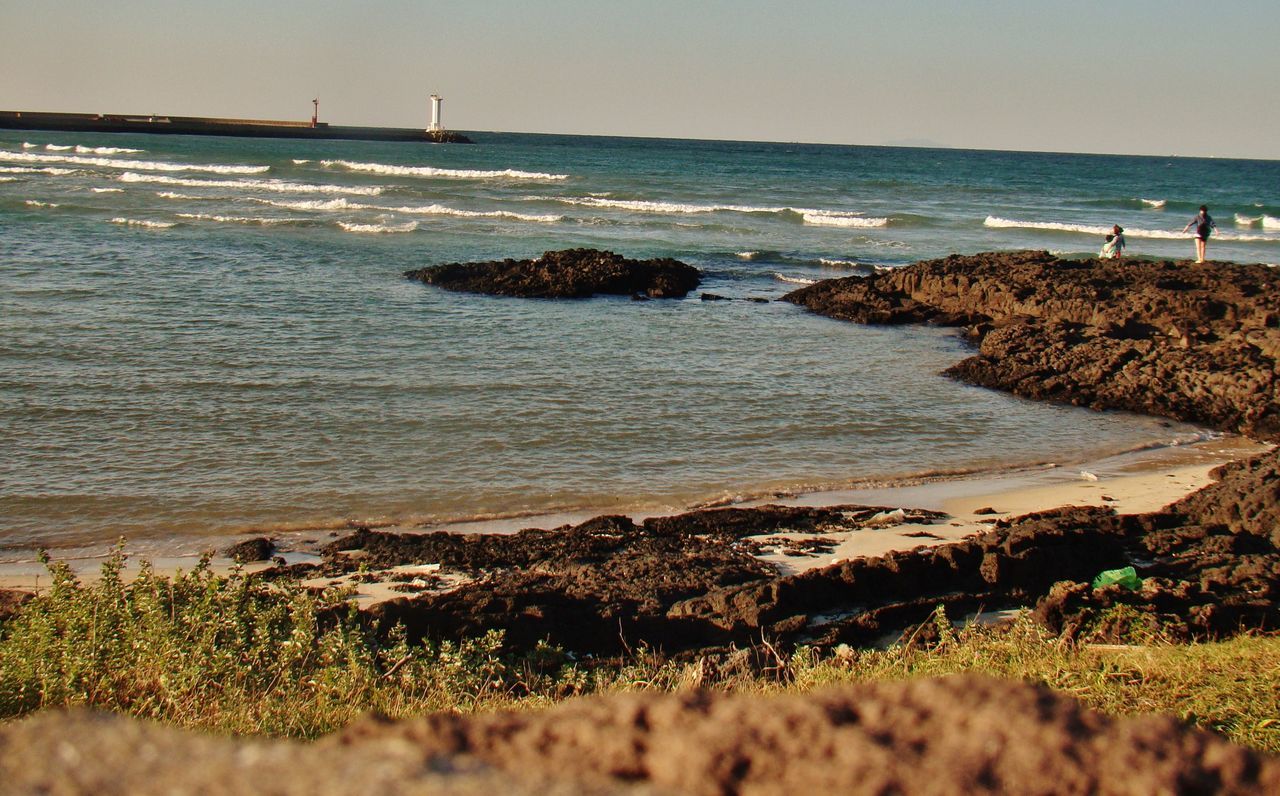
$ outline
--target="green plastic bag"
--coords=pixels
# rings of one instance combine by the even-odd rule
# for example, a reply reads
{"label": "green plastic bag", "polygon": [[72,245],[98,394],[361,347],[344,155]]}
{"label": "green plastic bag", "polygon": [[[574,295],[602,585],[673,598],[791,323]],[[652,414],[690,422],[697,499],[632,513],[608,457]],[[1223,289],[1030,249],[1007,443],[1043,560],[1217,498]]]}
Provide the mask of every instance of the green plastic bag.
{"label": "green plastic bag", "polygon": [[1140,590],[1142,586],[1142,579],[1137,576],[1133,565],[1122,568],[1102,571],[1092,582],[1092,588],[1097,589],[1112,585],[1120,585],[1134,591]]}

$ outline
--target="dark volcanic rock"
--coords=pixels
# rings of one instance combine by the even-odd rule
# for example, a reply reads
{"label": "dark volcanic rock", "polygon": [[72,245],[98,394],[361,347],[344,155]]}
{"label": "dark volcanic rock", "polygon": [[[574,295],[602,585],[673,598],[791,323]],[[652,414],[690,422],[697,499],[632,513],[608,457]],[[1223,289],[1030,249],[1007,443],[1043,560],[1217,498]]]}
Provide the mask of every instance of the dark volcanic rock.
{"label": "dark volcanic rock", "polygon": [[1119,408],[1195,422],[1270,440],[1280,440],[1280,398],[1277,394],[1276,359],[1280,351],[1280,279],[1275,270],[1263,265],[1243,265],[1060,260],[1044,251],[952,256],[870,276],[823,281],[788,294],[785,299],[834,318],[874,324],[929,323],[969,327],[969,337],[980,344],[979,353],[947,371],[961,380],[1025,396],[1098,408]]}
{"label": "dark volcanic rock", "polygon": [[612,252],[589,249],[573,249],[560,251],[548,251],[536,260],[510,260],[476,263],[456,263],[434,266],[404,273],[406,277],[450,290],[532,298],[586,298],[596,295],[643,295],[654,298],[678,298],[695,289],[700,281],[700,273],[696,268],[673,259],[630,260]]}
{"label": "dark volcanic rock", "polygon": [[[576,652],[611,656],[644,644],[672,653],[701,653],[760,642],[866,645],[920,625],[941,604],[953,618],[978,609],[1036,606],[1037,616],[1050,628],[1073,636],[1093,625],[1104,609],[1124,603],[1174,637],[1211,640],[1243,629],[1278,629],[1280,622],[1280,449],[1219,469],[1220,481],[1159,512],[1120,517],[1107,507],[1069,507],[995,522],[990,531],[955,543],[848,561],[784,577],[754,555],[781,534],[810,535],[789,543],[798,552],[823,549],[831,534],[876,528],[882,508],[860,506],[723,508],[633,522],[626,517],[602,516],[573,527],[492,535],[397,534],[359,530],[328,545],[323,565],[283,568],[280,573],[334,576],[407,564],[440,564],[442,573],[463,574],[475,579],[463,588],[398,599],[371,607],[366,614],[384,629],[401,622],[414,637],[463,638],[502,628],[512,648],[528,648],[544,638]],[[1140,592],[1112,588],[1094,591],[1088,585],[1100,571],[1133,565],[1146,583]],[[934,512],[906,511],[906,520],[926,526],[942,517]]]}
{"label": "dark volcanic rock", "polygon": [[226,556],[239,563],[247,563],[268,560],[276,548],[274,544],[268,537],[257,537],[242,541],[230,546],[223,551]]}
{"label": "dark volcanic rock", "polygon": [[970,676],[868,684],[767,698],[702,690],[674,694],[630,693],[568,701],[548,709],[463,715],[443,713],[399,721],[368,719],[326,738],[307,743],[210,736],[109,714],[51,711],[0,727],[0,778],[7,792],[53,794],[442,794],[824,794],[1053,794],[1276,793],[1280,788],[1280,760],[1162,716],[1111,718],[1043,686]]}

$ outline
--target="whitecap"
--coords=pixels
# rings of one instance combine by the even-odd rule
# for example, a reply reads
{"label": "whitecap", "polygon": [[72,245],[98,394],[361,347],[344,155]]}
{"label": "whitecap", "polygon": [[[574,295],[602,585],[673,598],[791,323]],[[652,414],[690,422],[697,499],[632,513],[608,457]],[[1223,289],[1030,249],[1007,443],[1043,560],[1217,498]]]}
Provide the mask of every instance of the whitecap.
{"label": "whitecap", "polygon": [[[984,226],[992,228],[1007,228],[1065,232],[1100,236],[1111,232],[1112,225],[1093,225],[1046,221],[1025,221],[989,216],[984,220]],[[1129,238],[1184,240],[1191,238],[1190,233],[1180,230],[1154,230],[1134,228],[1127,228],[1124,233]],[[1280,236],[1266,235],[1252,235],[1230,232],[1217,232],[1215,239],[1238,242],[1273,242],[1280,243]]]}
{"label": "whitecap", "polygon": [[76,173],[77,170],[57,167],[10,167],[0,166],[0,172],[7,173],[34,174],[47,174],[57,176],[62,176]]}
{"label": "whitecap", "polygon": [[45,202],[37,200],[25,200],[24,204],[28,206],[43,208],[56,208],[61,206],[57,203]]}
{"label": "whitecap", "polygon": [[174,163],[73,155],[50,155],[26,152],[12,152],[0,150],[0,159],[12,162],[45,163],[55,163],[108,168],[135,169],[145,171],[179,172],[190,171],[224,174],[259,174],[269,170],[270,166]]}
{"label": "whitecap", "polygon": [[111,218],[111,223],[154,229],[166,229],[176,226],[176,222],[164,222],[141,219],[133,219],[122,217]]}
{"label": "whitecap", "polygon": [[395,207],[352,202],[345,199],[302,201],[276,201],[254,197],[255,202],[288,209],[316,211],[366,210],[414,215],[438,215],[467,218],[504,218],[539,223],[555,223],[563,220],[563,215],[527,214],[501,210],[487,211],[462,210],[437,204],[421,206],[401,206]]}
{"label": "whitecap", "polygon": [[1246,227],[1250,227],[1255,224],[1259,224],[1263,219],[1263,215],[1253,216],[1247,216],[1237,212],[1234,216],[1234,222],[1237,226]]}
{"label": "whitecap", "polygon": [[819,226],[830,226],[852,228],[874,228],[883,227],[889,225],[889,219],[881,217],[870,218],[848,215],[841,215],[829,212],[810,212],[802,212],[803,223]]}
{"label": "whitecap", "polygon": [[349,232],[360,233],[398,233],[411,232],[417,229],[418,222],[414,221],[403,224],[363,224],[338,221],[338,226]]}
{"label": "whitecap", "polygon": [[95,187],[90,190],[95,193],[119,193],[124,192],[123,189],[117,188],[101,188]]}
{"label": "whitecap", "polygon": [[256,217],[230,216],[214,214],[192,213],[177,213],[178,218],[223,223],[228,223],[269,226],[273,225],[305,223],[307,219]]}
{"label": "whitecap", "polygon": [[806,285],[816,284],[818,280],[809,278],[790,276],[775,272],[774,276],[777,280],[785,282]]}
{"label": "whitecap", "polygon": [[754,260],[760,255],[760,251],[742,251],[735,254],[740,259],[748,261]]}
{"label": "whitecap", "polygon": [[192,187],[232,188],[283,193],[317,193],[367,195],[371,196],[380,194],[383,188],[374,186],[343,186],[324,184],[295,183],[276,180],[213,180],[138,174],[133,172],[126,172],[117,178],[121,182],[159,184]]}
{"label": "whitecap", "polygon": [[393,176],[462,179],[502,179],[547,180],[557,181],[568,179],[568,175],[521,171],[512,169],[498,170],[477,170],[451,169],[423,166],[407,166],[357,162],[342,160],[320,160],[321,165],[327,167],[337,167],[352,171]]}
{"label": "whitecap", "polygon": [[73,145],[64,145],[46,144],[44,148],[49,151],[67,151],[73,149]]}
{"label": "whitecap", "polygon": [[1264,230],[1280,230],[1280,218],[1279,218],[1263,214],[1261,221],[1261,225]]}
{"label": "whitecap", "polygon": [[146,150],[120,147],[89,147],[77,145],[74,150],[80,154],[108,155],[125,154],[136,154],[144,152]]}
{"label": "whitecap", "polygon": [[1153,209],[1164,209],[1167,203],[1167,200],[1161,199],[1148,199],[1144,198],[1140,201],[1145,205]]}
{"label": "whitecap", "polygon": [[307,164],[313,162],[308,159],[292,159],[292,163],[296,165],[302,165]]}

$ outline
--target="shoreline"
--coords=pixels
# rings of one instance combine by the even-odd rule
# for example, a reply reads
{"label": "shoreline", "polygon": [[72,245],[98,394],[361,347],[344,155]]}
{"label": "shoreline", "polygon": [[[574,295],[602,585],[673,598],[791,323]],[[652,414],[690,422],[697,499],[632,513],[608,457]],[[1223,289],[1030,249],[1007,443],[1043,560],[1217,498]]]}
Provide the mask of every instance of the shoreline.
{"label": "shoreline", "polygon": [[[636,522],[709,508],[752,508],[762,506],[828,507],[845,504],[937,511],[948,516],[922,534],[920,524],[894,523],[844,534],[828,535],[838,543],[831,554],[798,556],[780,551],[762,552],[759,560],[777,567],[783,577],[849,560],[950,543],[989,530],[993,521],[1066,506],[1107,506],[1124,515],[1155,511],[1212,483],[1209,473],[1218,466],[1266,451],[1272,446],[1235,435],[1222,435],[1187,443],[1149,446],[1084,461],[1012,466],[994,470],[861,479],[852,486],[756,495],[675,509],[604,510],[596,509],[524,513],[508,517],[426,523],[349,524],[282,531],[257,530],[219,537],[200,537],[200,542],[218,542],[212,562],[216,571],[227,572],[235,565],[221,550],[239,541],[265,535],[277,542],[276,554],[291,565],[319,561],[319,548],[357,526],[398,534],[456,533],[464,535],[513,534],[528,528],[555,529],[607,515],[623,515]],[[49,580],[33,549],[19,550],[0,562],[0,589],[39,591]],[[201,552],[156,554],[126,543],[126,577],[136,573],[143,559],[162,575],[193,568],[200,560]],[[52,559],[68,563],[80,577],[91,580],[115,543],[50,550]],[[384,583],[362,583],[357,599],[363,606],[400,596]],[[266,569],[270,561],[247,563],[246,571]],[[805,534],[770,534],[774,538],[804,538]],[[1088,480],[1081,472],[1093,473],[1098,480]],[[995,509],[994,513],[976,513],[985,508]]]}

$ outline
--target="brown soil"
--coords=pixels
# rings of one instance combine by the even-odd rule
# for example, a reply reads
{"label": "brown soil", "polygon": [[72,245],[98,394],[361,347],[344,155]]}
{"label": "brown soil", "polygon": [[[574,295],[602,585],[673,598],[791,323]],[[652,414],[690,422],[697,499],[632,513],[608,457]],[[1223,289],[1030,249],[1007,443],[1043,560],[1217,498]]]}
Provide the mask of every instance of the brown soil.
{"label": "brown soil", "polygon": [[11,793],[235,793],[311,794],[318,793],[618,793],[769,794],[795,793],[1030,794],[1273,793],[1280,791],[1280,760],[1232,745],[1221,738],[1164,717],[1113,719],[1090,711],[1065,696],[1028,684],[964,676],[848,687],[811,694],[764,698],[700,691],[677,694],[627,694],[571,701],[548,710],[469,716],[442,714],[394,723],[370,720],[313,744],[211,738],[105,715],[48,713],[0,729],[0,779]]}

